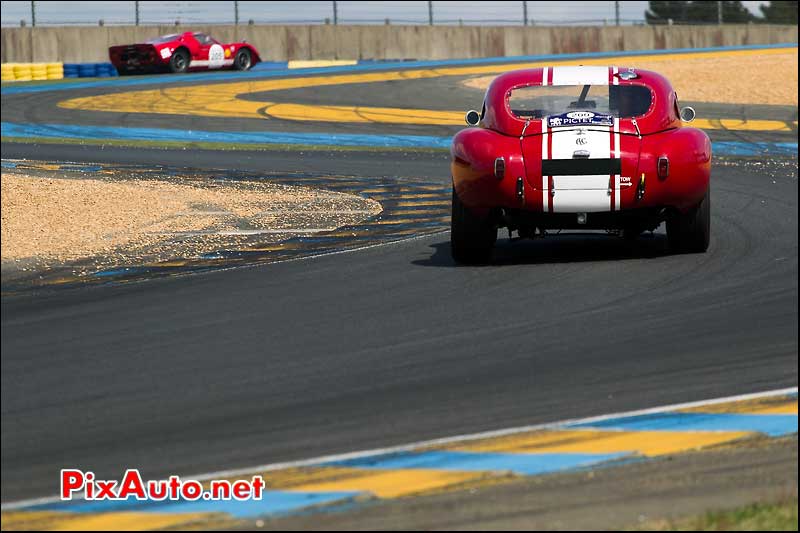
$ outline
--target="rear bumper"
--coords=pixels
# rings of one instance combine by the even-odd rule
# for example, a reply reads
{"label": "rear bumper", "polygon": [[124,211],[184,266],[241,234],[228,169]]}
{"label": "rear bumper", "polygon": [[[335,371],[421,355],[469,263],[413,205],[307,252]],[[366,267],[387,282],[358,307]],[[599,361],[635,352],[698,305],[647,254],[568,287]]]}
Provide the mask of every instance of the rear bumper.
{"label": "rear bumper", "polygon": [[123,46],[111,47],[109,50],[109,59],[118,71],[153,71],[167,68],[169,63],[169,59],[162,59],[154,47],[145,45],[135,45],[133,46]]}
{"label": "rear bumper", "polygon": [[675,209],[664,206],[639,208],[610,212],[598,212],[582,213],[580,217],[577,213],[547,213],[519,210],[508,210],[504,213],[507,218],[507,224],[515,228],[535,228],[543,230],[622,230],[635,227],[642,230],[655,229],[662,222],[675,213]]}

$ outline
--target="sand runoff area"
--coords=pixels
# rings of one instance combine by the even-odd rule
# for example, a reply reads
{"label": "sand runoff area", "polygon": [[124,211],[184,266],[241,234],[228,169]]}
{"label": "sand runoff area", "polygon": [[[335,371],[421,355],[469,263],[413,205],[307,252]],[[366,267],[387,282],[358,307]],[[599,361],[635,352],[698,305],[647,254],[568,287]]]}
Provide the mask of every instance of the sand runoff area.
{"label": "sand runoff area", "polygon": [[209,250],[232,245],[255,234],[263,242],[278,241],[304,232],[313,233],[359,222],[381,212],[379,202],[354,195],[260,182],[221,182],[144,179],[109,180],[66,177],[53,170],[51,177],[4,172],[0,181],[2,188],[2,268],[37,269],[92,258],[94,266],[131,264],[147,260],[195,256]]}

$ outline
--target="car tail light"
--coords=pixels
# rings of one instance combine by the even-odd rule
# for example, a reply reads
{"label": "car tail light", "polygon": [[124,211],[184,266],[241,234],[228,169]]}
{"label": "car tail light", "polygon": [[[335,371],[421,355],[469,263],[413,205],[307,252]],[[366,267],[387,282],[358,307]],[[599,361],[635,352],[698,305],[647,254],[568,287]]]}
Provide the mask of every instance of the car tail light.
{"label": "car tail light", "polygon": [[657,174],[659,178],[663,179],[668,177],[669,173],[669,161],[667,157],[663,156],[658,158]]}
{"label": "car tail light", "polygon": [[495,158],[494,167],[494,175],[498,180],[502,180],[505,174],[505,161],[503,157]]}

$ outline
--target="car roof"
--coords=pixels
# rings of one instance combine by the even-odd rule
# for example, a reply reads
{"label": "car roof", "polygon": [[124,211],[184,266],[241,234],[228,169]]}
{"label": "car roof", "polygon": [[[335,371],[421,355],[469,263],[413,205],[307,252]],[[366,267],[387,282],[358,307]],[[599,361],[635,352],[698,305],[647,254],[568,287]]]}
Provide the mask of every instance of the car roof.
{"label": "car roof", "polygon": [[[631,67],[587,65],[576,65],[560,66],[556,65],[510,71],[497,76],[488,87],[484,102],[485,107],[484,120],[485,126],[510,135],[520,135],[528,121],[513,115],[508,106],[508,96],[512,90],[529,86],[558,85],[641,85],[649,87],[653,95],[651,107],[647,114],[641,117],[637,117],[638,127],[643,133],[680,126],[680,120],[675,111],[675,92],[668,80],[658,73]],[[635,127],[630,120],[621,119],[620,126],[622,131],[635,131]]]}

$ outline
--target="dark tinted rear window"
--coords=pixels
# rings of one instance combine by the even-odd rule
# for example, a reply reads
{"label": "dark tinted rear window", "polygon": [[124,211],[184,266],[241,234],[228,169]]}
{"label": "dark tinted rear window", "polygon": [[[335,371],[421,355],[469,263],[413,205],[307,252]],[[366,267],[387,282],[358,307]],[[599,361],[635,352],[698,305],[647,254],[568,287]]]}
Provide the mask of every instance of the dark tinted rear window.
{"label": "dark tinted rear window", "polygon": [[546,116],[558,115],[574,111],[589,111],[621,118],[630,118],[640,116],[646,113],[650,107],[652,98],[650,89],[644,86],[632,85],[565,85],[561,86],[529,86],[513,90],[508,100],[513,114],[519,118],[526,118],[540,119]]}

